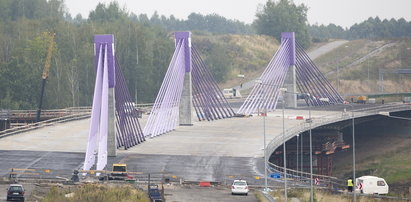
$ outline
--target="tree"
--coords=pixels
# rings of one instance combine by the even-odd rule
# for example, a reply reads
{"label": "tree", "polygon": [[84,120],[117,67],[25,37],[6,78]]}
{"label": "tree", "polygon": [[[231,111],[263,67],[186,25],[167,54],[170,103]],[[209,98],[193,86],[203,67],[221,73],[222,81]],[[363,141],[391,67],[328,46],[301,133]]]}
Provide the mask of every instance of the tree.
{"label": "tree", "polygon": [[224,47],[218,44],[216,44],[211,48],[210,55],[205,58],[205,63],[211,72],[212,72],[213,76],[217,82],[222,82],[226,80],[229,75],[231,68],[230,60],[228,56]]}
{"label": "tree", "polygon": [[310,43],[310,38],[308,33],[307,16],[307,12],[308,8],[303,4],[297,6],[289,0],[281,0],[277,3],[271,0],[268,0],[266,4],[263,6],[262,10],[258,11],[256,15],[257,19],[253,22],[257,33],[272,36],[280,40],[282,32],[295,32],[296,36],[296,40],[304,47],[308,47]]}

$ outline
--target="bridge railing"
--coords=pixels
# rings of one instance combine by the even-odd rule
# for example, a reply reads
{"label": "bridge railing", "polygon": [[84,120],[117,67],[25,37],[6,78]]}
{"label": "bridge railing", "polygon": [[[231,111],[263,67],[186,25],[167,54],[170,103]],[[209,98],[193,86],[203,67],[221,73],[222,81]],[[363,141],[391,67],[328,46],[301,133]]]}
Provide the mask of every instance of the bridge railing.
{"label": "bridge railing", "polygon": [[17,127],[15,127],[1,131],[0,132],[0,138],[1,138],[12,135],[32,130],[59,123],[76,120],[82,119],[90,117],[90,112],[78,112],[80,113],[75,113],[64,116],[58,117],[35,123],[25,125]]}
{"label": "bridge railing", "polygon": [[[354,118],[357,118],[374,115],[377,115],[381,112],[394,112],[398,111],[411,110],[411,106],[402,104],[388,104],[384,105],[370,107],[349,111],[344,110],[344,111],[318,117],[312,117],[311,130],[324,125],[347,120],[352,119],[352,112],[354,112]],[[295,126],[285,130],[285,140],[283,140],[283,133],[282,133],[271,140],[267,147],[266,147],[268,154],[272,154],[278,147],[298,134],[302,133],[310,129],[310,124],[306,122],[302,122]],[[314,175],[318,178],[326,181],[335,186],[339,186],[341,182],[337,179],[330,176]],[[301,176],[309,179],[309,173],[307,173],[286,168],[287,175],[294,176]],[[271,171],[283,172],[283,167],[281,167],[271,163],[269,163]],[[347,107],[351,107],[348,104]]]}
{"label": "bridge railing", "polygon": [[[91,111],[91,107],[72,107],[68,108],[62,109],[42,110],[41,115],[41,117],[46,117],[48,118],[53,117],[59,117],[73,114],[82,113],[90,113]],[[5,118],[13,119],[14,118],[23,118],[36,117],[37,110],[1,110],[0,113],[0,117]]]}
{"label": "bridge railing", "polygon": [[[313,179],[318,179],[319,184],[315,186],[325,187],[329,187],[335,189],[341,189],[345,188],[346,183],[345,180],[341,180],[335,177],[323,175],[313,174]],[[289,169],[287,167],[286,172],[287,176],[287,180],[295,182],[299,184],[305,185],[308,186],[310,185],[310,173],[306,172]],[[284,170],[284,168],[269,162],[268,164],[269,166],[268,168],[270,172],[276,172],[283,176]]]}

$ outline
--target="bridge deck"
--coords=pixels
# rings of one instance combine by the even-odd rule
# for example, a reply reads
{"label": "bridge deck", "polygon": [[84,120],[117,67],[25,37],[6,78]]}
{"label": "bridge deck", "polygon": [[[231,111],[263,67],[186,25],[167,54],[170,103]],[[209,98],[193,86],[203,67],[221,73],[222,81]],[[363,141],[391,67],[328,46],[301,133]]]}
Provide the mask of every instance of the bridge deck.
{"label": "bridge deck", "polygon": [[[174,131],[156,138],[149,139],[144,143],[127,150],[120,150],[120,152],[129,153],[154,154],[183,155],[218,156],[250,157],[263,156],[263,118],[259,116],[244,118],[233,118],[209,122],[197,122],[192,126],[183,126]],[[3,138],[0,139],[0,149],[5,150],[55,151],[70,152],[85,152],[89,126],[89,119],[63,123]],[[266,133],[267,143],[277,135],[282,132],[282,118],[281,111],[277,111],[268,114],[266,121]],[[303,116],[307,117],[307,111],[299,110],[286,110],[286,127],[292,127],[302,122],[302,120],[295,120],[294,116]],[[314,112],[312,116],[321,115],[334,112]],[[144,125],[146,115],[141,123]]]}
{"label": "bridge deck", "polygon": [[[146,172],[168,172],[188,180],[199,180],[224,181],[228,175],[248,176],[252,179],[251,175],[261,175],[260,171],[263,165],[263,117],[254,116],[246,118],[233,118],[209,122],[197,122],[192,126],[180,127],[170,133],[151,139],[128,150],[119,150],[117,158],[109,158],[109,163],[127,163],[132,170]],[[0,138],[0,151],[1,155],[0,160],[0,176],[6,174],[11,167],[27,168],[61,169],[62,168],[70,170],[81,168],[85,152],[89,126],[89,119],[62,123],[15,135]],[[282,121],[282,110],[267,114],[266,123],[266,131],[267,143],[271,143],[269,149],[275,149],[275,145],[281,145]],[[291,137],[294,128],[300,126],[304,121],[295,119],[296,116],[308,117],[308,110],[285,110],[286,118],[287,138]],[[316,120],[325,124],[329,122],[321,122],[323,116],[331,117],[335,114],[343,115],[340,108],[339,111],[313,111],[314,125],[318,126]],[[362,116],[367,114],[357,112],[355,116]],[[272,139],[278,139],[277,143],[273,144]],[[145,115],[141,123],[144,124]],[[64,161],[64,166],[59,163]]]}

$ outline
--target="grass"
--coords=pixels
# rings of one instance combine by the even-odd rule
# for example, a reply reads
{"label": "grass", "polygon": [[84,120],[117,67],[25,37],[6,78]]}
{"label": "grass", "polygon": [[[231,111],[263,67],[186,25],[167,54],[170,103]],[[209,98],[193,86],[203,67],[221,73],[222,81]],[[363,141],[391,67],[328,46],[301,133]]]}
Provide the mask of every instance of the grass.
{"label": "grass", "polygon": [[[93,184],[84,184],[86,185],[81,185],[75,190],[71,192],[69,190],[57,187],[57,186],[52,187],[51,189],[41,201],[44,202],[53,202],[57,201],[62,202],[75,202],[79,201],[100,202],[109,202],[113,201],[124,202],[148,202],[149,200],[145,192],[136,189],[130,185],[122,185],[112,186]],[[72,197],[66,197],[64,195],[72,193]]]}
{"label": "grass", "polygon": [[243,74],[246,76],[245,81],[254,78],[259,77],[280,45],[276,39],[268,36],[254,35],[235,35],[229,34],[227,35],[195,35],[193,40],[200,49],[199,51],[202,55],[202,59],[205,60],[215,45],[223,46],[230,61],[230,66],[228,76],[225,82],[220,84],[221,88],[231,87],[240,84],[241,79],[237,78],[237,74]]}
{"label": "grass", "polygon": [[[373,155],[358,159],[356,166],[356,177],[367,175],[378,176],[385,179],[390,187],[390,195],[399,195],[408,194],[408,188],[411,183],[411,160],[410,156],[411,148],[407,136],[400,136],[394,133],[393,132],[391,140],[393,143],[384,145],[384,147],[380,145],[386,143],[372,142],[378,149],[374,149],[369,151],[359,150],[357,152],[357,156],[368,155],[364,152],[370,153],[371,151]],[[346,165],[342,164],[334,167],[334,173],[341,178],[343,178],[351,175],[351,164],[349,163]],[[401,146],[397,146],[395,145],[401,144]],[[380,139],[380,136],[375,137]]]}
{"label": "grass", "polygon": [[335,70],[337,66],[342,67],[347,65],[367,54],[373,46],[371,47],[367,46],[368,42],[367,40],[355,40],[347,43],[342,46],[337,48],[330,52],[321,56],[314,61],[320,67],[321,71],[326,72],[330,71]]}
{"label": "grass", "polygon": [[[352,200],[352,196],[338,193],[333,193],[329,191],[325,190],[314,190],[314,195],[313,197],[315,202],[328,202],[332,201],[345,202],[351,202]],[[289,202],[293,198],[297,198],[302,202],[309,202],[310,200],[310,190],[306,189],[292,189],[288,191],[287,196]],[[357,196],[357,201],[360,202],[375,202],[379,201],[392,202],[397,201],[399,200],[389,199],[385,199],[383,200],[378,198],[374,198],[363,196]],[[284,201],[284,191],[282,190],[278,190],[270,193],[272,196],[276,198],[276,201]]]}
{"label": "grass", "polygon": [[[315,62],[322,72],[324,72],[335,88],[336,86],[337,74],[335,74],[337,67],[340,67],[339,71],[340,87],[339,93],[373,93],[381,91],[381,85],[379,81],[380,77],[379,72],[380,69],[399,69],[403,68],[408,69],[411,67],[411,40],[407,39],[400,39],[396,40],[382,40],[378,41],[360,40],[351,41],[340,47],[316,59]],[[392,93],[401,92],[411,92],[411,87],[410,76],[406,74],[399,75],[397,74],[384,74],[384,92]],[[390,42],[395,42],[395,45],[385,49],[383,51],[361,63],[347,68],[341,68],[368,54],[369,53],[379,47]],[[334,71],[334,73],[326,74],[330,71]]]}
{"label": "grass", "polygon": [[260,202],[268,202],[268,201],[265,197],[260,191],[256,191],[255,194],[256,199]]}
{"label": "grass", "polygon": [[388,184],[397,182],[401,181],[405,179],[411,179],[411,160],[409,157],[409,149],[401,150],[403,149],[399,149],[395,152],[391,152],[377,157],[373,157],[371,161],[365,162],[359,165],[359,172],[364,169],[372,171],[372,175],[380,176],[384,176],[384,178]]}

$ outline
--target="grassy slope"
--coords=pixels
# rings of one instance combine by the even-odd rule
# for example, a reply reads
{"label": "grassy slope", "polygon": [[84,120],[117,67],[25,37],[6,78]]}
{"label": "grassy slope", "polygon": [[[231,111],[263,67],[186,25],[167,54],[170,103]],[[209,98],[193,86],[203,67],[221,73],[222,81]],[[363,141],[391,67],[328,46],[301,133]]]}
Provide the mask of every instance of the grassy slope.
{"label": "grassy slope", "polygon": [[[323,202],[337,201],[340,202],[348,202],[352,201],[352,197],[351,195],[341,194],[337,194],[329,192],[325,190],[321,190],[317,189],[315,190],[314,191],[314,201]],[[308,189],[292,189],[288,191],[288,201],[292,198],[298,198],[301,202],[306,202],[310,201],[310,190]],[[275,190],[277,191],[272,191],[270,194],[279,201],[284,201],[284,191],[282,190]],[[367,197],[365,196],[357,196],[357,201],[360,202],[378,202],[383,200],[380,199]],[[390,199],[384,199],[383,201],[388,202],[393,202],[398,201],[400,200]]]}
{"label": "grassy slope", "polygon": [[225,49],[228,56],[230,58],[231,66],[227,82],[219,84],[223,88],[238,85],[242,81],[236,76],[239,74],[243,74],[248,78],[254,78],[260,75],[278,48],[279,44],[277,40],[271,37],[256,35],[194,35],[193,40],[199,49],[200,53],[203,54],[203,60],[205,60],[213,45],[222,45]]}
{"label": "grassy slope", "polygon": [[[411,68],[411,40],[402,39],[400,40],[381,40],[377,41],[363,40],[358,40],[352,41],[337,49],[316,59],[315,62],[324,74],[331,71],[336,71],[336,67],[340,67],[340,83],[339,92],[343,94],[352,93],[375,93],[381,91],[379,80],[379,68],[388,69]],[[411,92],[411,82],[407,81],[411,78],[407,75],[400,75],[386,74],[384,77],[384,92]],[[366,55],[377,48],[383,45],[394,41],[397,44],[389,48],[359,64],[346,68],[345,67],[354,61]],[[337,73],[327,75],[327,77],[335,87],[337,84]]]}

